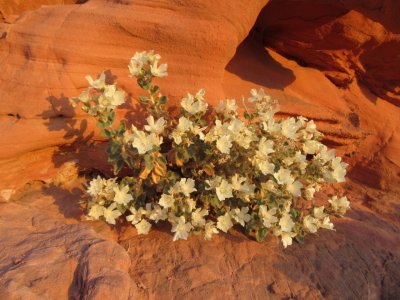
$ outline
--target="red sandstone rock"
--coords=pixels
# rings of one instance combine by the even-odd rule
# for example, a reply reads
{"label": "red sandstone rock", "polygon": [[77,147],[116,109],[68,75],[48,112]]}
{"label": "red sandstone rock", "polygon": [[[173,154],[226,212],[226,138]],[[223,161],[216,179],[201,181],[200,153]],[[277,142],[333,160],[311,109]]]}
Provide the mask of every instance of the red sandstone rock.
{"label": "red sandstone rock", "polygon": [[[251,298],[348,299],[390,299],[399,297],[400,263],[399,217],[400,169],[399,46],[400,22],[397,15],[399,4],[393,0],[309,1],[305,0],[237,1],[121,1],[91,0],[81,5],[47,6],[12,17],[23,9],[39,7],[44,1],[25,2],[25,7],[0,4],[0,11],[7,16],[7,23],[0,23],[0,202],[0,242],[2,246],[0,264],[0,298],[15,299],[111,298],[126,299],[167,297],[197,299],[201,297]],[[169,77],[159,83],[175,104],[185,92],[204,87],[211,104],[222,98],[246,96],[250,88],[262,87],[280,101],[283,116],[300,114],[315,119],[327,145],[334,148],[351,164],[349,183],[320,193],[321,198],[339,191],[349,196],[353,209],[345,218],[336,221],[337,232],[324,232],[308,238],[306,246],[296,245],[284,251],[274,237],[266,244],[258,244],[238,233],[218,236],[211,244],[198,237],[173,243],[168,227],[162,226],[148,236],[137,236],[133,228],[114,230],[99,222],[84,222],[78,201],[83,187],[81,175],[109,171],[105,164],[104,147],[92,120],[70,106],[66,97],[76,96],[86,85],[84,75],[98,75],[103,69],[111,70],[119,84],[133,95],[119,114],[136,122],[140,116],[134,114],[139,92],[133,80],[128,78],[127,63],[135,50],[155,49],[169,65]]]}

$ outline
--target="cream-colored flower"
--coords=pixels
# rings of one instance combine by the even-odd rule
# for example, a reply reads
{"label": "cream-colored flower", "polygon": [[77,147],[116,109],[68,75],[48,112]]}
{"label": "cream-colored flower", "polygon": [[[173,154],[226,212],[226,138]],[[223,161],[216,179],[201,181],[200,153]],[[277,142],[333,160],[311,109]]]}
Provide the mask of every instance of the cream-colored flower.
{"label": "cream-colored flower", "polygon": [[178,130],[183,133],[190,130],[190,129],[193,125],[193,124],[190,120],[183,116],[181,117],[180,117],[178,122],[177,129]]}
{"label": "cream-colored flower", "polygon": [[132,146],[136,148],[137,149],[139,154],[144,154],[153,149],[154,146],[159,146],[162,144],[163,138],[156,135],[156,134],[152,133],[148,135],[147,136],[145,132],[138,130],[133,133],[132,137],[133,139]]}
{"label": "cream-colored flower", "polygon": [[249,210],[249,208],[247,207],[242,207],[241,209],[237,208],[231,211],[231,215],[233,219],[244,227],[245,225],[245,223],[249,222],[251,218],[250,214],[248,214]]}
{"label": "cream-colored flower", "polygon": [[251,97],[248,98],[248,101],[251,102],[255,102],[260,101],[264,98],[270,96],[267,96],[262,88],[260,88],[258,92],[256,89],[251,89],[250,91]]}
{"label": "cream-colored flower", "polygon": [[230,149],[232,146],[232,141],[230,136],[228,135],[227,135],[220,137],[217,141],[216,146],[217,148],[221,153],[228,154],[230,153]]}
{"label": "cream-colored flower", "polygon": [[210,190],[215,189],[220,185],[222,178],[220,176],[216,176],[211,179],[207,180],[205,180],[205,183],[208,185],[204,188],[207,190]]}
{"label": "cream-colored flower", "polygon": [[173,206],[175,201],[173,196],[166,194],[162,194],[159,201],[159,205],[160,205],[165,208],[169,208]]}
{"label": "cream-colored flower", "polygon": [[223,215],[218,217],[217,220],[217,228],[226,233],[233,225],[229,211]]}
{"label": "cream-colored flower", "polygon": [[148,234],[152,226],[151,225],[147,220],[143,219],[139,222],[140,223],[135,224],[135,228],[137,229],[137,233],[140,234]]}
{"label": "cream-colored flower", "polygon": [[104,70],[96,80],[93,80],[91,76],[89,76],[89,75],[85,77],[88,82],[92,88],[101,89],[103,89],[105,86],[105,80],[106,78]]}
{"label": "cream-colored flower", "polygon": [[89,186],[87,190],[88,194],[92,196],[92,197],[96,197],[102,194],[104,185],[104,180],[99,176],[97,176],[97,178],[92,179],[89,184]]}
{"label": "cream-colored flower", "polygon": [[290,215],[288,213],[284,213],[279,222],[280,227],[283,232],[291,232],[295,224],[292,219]]}
{"label": "cream-colored flower", "polygon": [[284,247],[285,248],[290,245],[292,245],[292,242],[293,238],[298,234],[291,232],[282,232],[281,235],[281,240]]}
{"label": "cream-colored flower", "polygon": [[332,161],[332,170],[333,168],[332,176],[338,183],[343,182],[345,181],[346,169],[346,168],[348,165],[347,163],[341,162],[341,158],[339,157],[335,157]]}
{"label": "cream-colored flower", "polygon": [[310,200],[313,199],[314,195],[314,194],[316,191],[315,187],[312,185],[307,187],[306,188],[304,191],[304,196],[306,200]]}
{"label": "cream-colored flower", "polygon": [[258,149],[260,153],[261,154],[265,156],[263,157],[268,157],[269,154],[275,152],[274,147],[274,143],[272,140],[268,140],[264,137],[263,136],[259,142]]}
{"label": "cream-colored flower", "polygon": [[332,198],[328,200],[331,205],[332,209],[337,213],[343,216],[350,207],[350,203],[347,198],[346,196],[339,198],[337,196],[333,196]]}
{"label": "cream-colored flower", "polygon": [[193,210],[194,209],[196,208],[196,201],[194,199],[190,198],[186,198],[187,210],[187,212],[191,213]]}
{"label": "cream-colored flower", "polygon": [[116,204],[114,201],[109,207],[104,209],[103,213],[105,220],[107,223],[115,225],[116,223],[116,221],[115,221],[120,215],[121,217],[121,213],[120,211],[116,209]]}
{"label": "cream-colored flower", "polygon": [[204,239],[207,240],[211,240],[213,235],[216,234],[218,234],[218,229],[216,227],[214,222],[209,221],[209,222],[206,223],[204,229]]}
{"label": "cream-colored flower", "polygon": [[141,52],[135,52],[134,56],[132,57],[128,66],[129,71],[132,77],[133,76],[138,76],[141,72],[144,65],[145,64],[147,64],[149,59],[148,55],[149,54],[145,51]]}
{"label": "cream-colored flower", "polygon": [[318,229],[318,220],[313,217],[309,215],[308,215],[304,217],[303,221],[303,225],[305,229],[311,233],[316,233]]}
{"label": "cream-colored flower", "polygon": [[322,207],[314,207],[313,212],[314,217],[320,220],[321,219],[323,219],[326,215],[326,213],[324,213],[324,206],[320,206]]}
{"label": "cream-colored flower", "polygon": [[131,201],[134,199],[130,193],[130,190],[128,184],[121,189],[118,187],[114,187],[114,189],[113,190],[115,194],[114,198],[114,202],[118,203],[116,204],[126,205]]}
{"label": "cream-colored flower", "polygon": [[216,192],[217,196],[220,201],[223,201],[228,198],[232,198],[233,197],[232,190],[233,189],[232,184],[230,184],[227,180],[223,179],[222,179],[218,187],[216,187]]}
{"label": "cream-colored flower", "polygon": [[206,222],[204,218],[206,216],[209,214],[208,210],[199,208],[192,212],[191,218],[191,222],[193,226],[198,226],[202,227],[204,226]]}
{"label": "cream-colored flower", "polygon": [[129,208],[129,211],[132,213],[126,217],[126,220],[134,225],[141,221],[143,213],[143,210],[136,210],[136,208],[132,206],[132,207]]}
{"label": "cream-colored flower", "polygon": [[193,227],[191,223],[189,222],[186,223],[186,220],[184,216],[182,216],[178,219],[178,223],[175,224],[174,223],[171,231],[174,232],[175,232],[173,240],[174,241],[181,239],[187,240],[188,235],[191,230]]}
{"label": "cream-colored flower", "polygon": [[153,209],[154,210],[151,210],[149,214],[148,213],[150,219],[152,220],[156,223],[161,220],[163,221],[167,219],[168,217],[168,208],[161,208],[160,206],[156,205],[155,205]]}
{"label": "cream-colored flower", "polygon": [[334,230],[334,226],[333,223],[331,223],[329,216],[326,216],[323,220],[323,221],[319,223],[319,227],[330,230]]}
{"label": "cream-colored flower", "polygon": [[281,121],[281,131],[282,135],[290,139],[296,140],[298,136],[297,132],[301,125],[292,117],[291,118]]}
{"label": "cream-colored flower", "polygon": [[181,178],[179,182],[176,183],[174,187],[174,191],[178,191],[185,195],[187,197],[189,197],[191,193],[192,193],[198,190],[195,187],[195,182],[193,179],[189,178]]}
{"label": "cream-colored flower", "polygon": [[279,172],[274,173],[274,176],[279,184],[284,185],[286,186],[286,190],[296,197],[300,197],[301,195],[301,188],[304,186],[299,181],[295,181],[294,177],[291,174],[290,170],[282,168],[281,168],[277,171]]}
{"label": "cream-colored flower", "polygon": [[309,154],[314,154],[318,152],[321,146],[321,143],[317,141],[313,140],[306,140],[303,145],[303,149],[304,153]]}
{"label": "cream-colored flower", "polygon": [[146,131],[151,132],[157,134],[162,134],[164,131],[166,124],[165,119],[162,117],[155,121],[153,116],[151,115],[146,119],[148,124],[149,125],[145,125],[144,128]]}
{"label": "cream-colored flower", "polygon": [[104,211],[104,207],[100,205],[96,204],[90,208],[88,215],[88,216],[96,220],[98,220],[102,215],[103,217]]}
{"label": "cream-colored flower", "polygon": [[156,61],[150,66],[150,70],[153,76],[158,77],[164,77],[168,75],[167,70],[167,64],[161,64],[159,67],[157,61]]}
{"label": "cream-colored flower", "polygon": [[275,215],[277,211],[277,209],[276,208],[272,208],[268,210],[268,207],[264,205],[260,205],[259,212],[259,214],[263,221],[263,225],[267,228],[269,228],[274,224],[278,222],[278,218]]}

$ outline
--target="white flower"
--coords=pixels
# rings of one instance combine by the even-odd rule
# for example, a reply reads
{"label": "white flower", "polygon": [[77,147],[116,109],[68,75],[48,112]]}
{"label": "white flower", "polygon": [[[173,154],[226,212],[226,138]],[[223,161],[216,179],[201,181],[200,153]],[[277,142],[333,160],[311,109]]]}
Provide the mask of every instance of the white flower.
{"label": "white flower", "polygon": [[292,239],[298,234],[291,232],[283,232],[282,231],[281,236],[282,243],[285,249],[288,245],[292,245]]}
{"label": "white flower", "polygon": [[286,190],[290,192],[293,196],[298,197],[302,196],[301,195],[301,188],[304,186],[298,181],[293,181],[293,182],[286,185]]}
{"label": "white flower", "polygon": [[104,180],[99,176],[97,176],[97,178],[91,180],[88,187],[87,191],[91,196],[95,197],[99,195],[103,192]]}
{"label": "white flower", "polygon": [[193,125],[191,121],[185,117],[181,116],[183,117],[180,117],[178,122],[177,129],[178,131],[183,133],[190,130],[190,129]]}
{"label": "white flower", "polygon": [[327,162],[332,160],[336,157],[334,155],[335,151],[334,149],[328,150],[328,148],[324,145],[321,144],[320,151],[317,155],[316,157],[321,159],[323,162]]}
{"label": "white flower", "polygon": [[151,135],[146,135],[146,133],[142,131],[136,130],[132,136],[133,139],[132,146],[136,148],[137,149],[139,154],[144,154],[153,149],[154,146],[160,146],[162,142],[162,137],[159,137],[153,133],[149,134]]}
{"label": "white flower", "polygon": [[205,182],[208,186],[205,187],[206,190],[210,190],[215,189],[220,185],[222,178],[219,176],[217,176],[209,180],[205,180]]}
{"label": "white flower", "polygon": [[290,170],[282,168],[281,168],[277,171],[279,172],[274,173],[274,176],[279,184],[284,185],[286,185],[286,189],[294,196],[298,197],[301,196],[301,188],[304,186],[299,181],[295,181],[294,177],[291,174]]}
{"label": "white flower", "polygon": [[308,215],[304,217],[303,222],[304,228],[305,228],[311,233],[316,233],[318,228],[318,220],[309,215]]}
{"label": "white flower", "polygon": [[99,98],[99,103],[104,100],[107,107],[107,108],[112,110],[113,109],[118,106],[124,103],[125,103],[125,93],[122,91],[117,91],[115,85],[106,85],[105,88],[103,95]]}
{"label": "white flower", "polygon": [[233,223],[232,223],[230,214],[228,212],[223,215],[218,217],[217,220],[218,220],[217,224],[217,228],[226,233],[232,226],[233,228]]}
{"label": "white flower", "polygon": [[264,160],[258,160],[257,163],[257,165],[260,170],[264,175],[273,174],[273,173],[275,169],[275,165],[272,163],[268,161]]}
{"label": "white flower", "polygon": [[262,100],[264,97],[268,97],[265,93],[263,89],[261,87],[258,92],[256,89],[251,89],[250,91],[251,97],[248,98],[249,103],[250,102],[254,102]]}
{"label": "white flower", "polygon": [[133,198],[129,191],[130,190],[128,184],[121,189],[115,186],[113,190],[115,194],[114,198],[114,201],[119,204],[127,205]]}
{"label": "white flower", "polygon": [[346,196],[339,198],[337,196],[333,196],[330,200],[328,200],[331,205],[333,210],[341,215],[344,215],[346,211],[350,208],[350,203],[347,198]]}
{"label": "white flower", "polygon": [[144,219],[139,222],[140,223],[135,224],[135,228],[137,229],[137,233],[140,234],[148,234],[151,228],[152,227],[150,223]]}
{"label": "white flower", "polygon": [[183,132],[176,130],[174,130],[171,134],[170,136],[178,146],[179,145],[182,143],[182,138]]}
{"label": "white flower", "polygon": [[304,153],[309,154],[314,154],[318,152],[321,146],[321,143],[317,141],[313,140],[307,140],[304,142],[303,149]]}
{"label": "white flower", "polygon": [[324,206],[320,206],[322,207],[314,207],[313,212],[314,217],[318,219],[322,219],[327,215],[324,212]]}
{"label": "white flower", "polygon": [[156,134],[160,134],[164,132],[165,124],[166,123],[164,118],[162,117],[155,121],[153,116],[151,115],[146,119],[148,123],[149,124],[144,126],[144,127],[146,131],[151,132]]}
{"label": "white flower", "polygon": [[174,224],[171,231],[176,233],[175,234],[173,240],[174,241],[181,239],[187,240],[188,235],[191,230],[193,227],[190,223],[189,221],[187,224],[184,216],[182,216],[177,220],[179,220],[177,224]]}
{"label": "white flower", "polygon": [[341,158],[339,157],[335,157],[332,161],[332,170],[333,168],[332,176],[338,183],[343,182],[345,181],[346,169],[346,168],[348,165],[347,163],[341,162]]}
{"label": "white flower", "polygon": [[103,216],[104,212],[104,207],[97,204],[94,204],[90,209],[88,216],[96,220],[100,219],[98,218],[102,216]]}
{"label": "white flower", "polygon": [[104,71],[103,71],[98,78],[99,79],[93,80],[91,76],[89,76],[89,75],[85,77],[86,79],[89,83],[92,88],[101,89],[105,87],[105,81],[106,77]]}
{"label": "white flower", "polygon": [[293,182],[294,180],[291,174],[290,170],[282,168],[281,168],[277,171],[279,172],[274,173],[274,177],[275,177],[278,183],[278,184],[283,185],[289,184]]}
{"label": "white flower", "polygon": [[314,195],[315,191],[316,193],[316,188],[315,190],[314,186],[309,186],[305,189],[304,194],[305,192],[305,199],[309,200],[313,199]]}
{"label": "white flower", "polygon": [[143,213],[143,209],[142,208],[138,210],[136,210],[133,206],[129,208],[129,210],[131,213],[131,215],[128,215],[126,218],[127,221],[132,223],[134,225],[141,221]]}
{"label": "white flower", "polygon": [[284,120],[281,123],[281,134],[290,139],[297,139],[298,135],[297,133],[298,129],[302,126],[292,117],[291,118]]}
{"label": "white flower", "polygon": [[223,179],[222,180],[217,188],[216,186],[216,192],[217,196],[220,201],[224,201],[225,199],[233,197],[232,190],[233,187],[232,186],[227,180]]}
{"label": "white flower", "polygon": [[230,149],[232,146],[232,144],[231,137],[228,135],[224,136],[223,136],[218,139],[216,145],[217,148],[221,153],[228,154],[230,153]]}
{"label": "white flower", "polygon": [[236,208],[232,211],[231,211],[233,219],[244,227],[245,225],[245,223],[249,222],[251,218],[250,214],[248,214],[249,208],[247,207],[242,207],[241,209],[237,208]]}
{"label": "white flower", "polygon": [[182,193],[187,197],[189,197],[191,193],[197,191],[197,190],[195,187],[195,182],[193,179],[189,178],[181,178],[179,182],[177,182],[174,186],[174,191],[178,191]]}
{"label": "white flower", "polygon": [[203,101],[204,92],[203,88],[197,92],[195,98],[192,94],[188,93],[186,97],[184,97],[181,101],[181,106],[184,110],[193,115],[199,113],[205,113],[207,109],[208,105],[207,103]]}
{"label": "white flower", "polygon": [[204,226],[206,221],[205,221],[204,217],[208,215],[208,210],[199,208],[192,212],[191,221],[192,225],[194,226],[198,226],[202,227]]}
{"label": "white flower", "polygon": [[256,185],[246,183],[246,179],[245,177],[241,177],[237,174],[235,174],[231,179],[232,185],[232,189],[246,194],[254,194],[255,186]]}
{"label": "white flower", "polygon": [[162,194],[161,199],[160,197],[159,203],[161,206],[165,208],[169,208],[173,206],[175,201],[173,196],[166,194]]}
{"label": "white flower", "polygon": [[167,70],[167,64],[161,64],[159,67],[157,61],[156,61],[150,66],[150,70],[153,76],[158,77],[164,77],[168,75]]}
{"label": "white flower", "polygon": [[277,133],[280,129],[280,126],[278,122],[277,124],[273,118],[269,119],[267,120],[269,121],[265,121],[262,123],[264,131],[268,132],[272,134],[273,134]]}
{"label": "white flower", "polygon": [[263,221],[263,225],[267,228],[270,228],[274,223],[278,222],[278,218],[275,215],[277,210],[275,209],[277,208],[272,208],[269,210],[268,211],[268,207],[264,205],[260,205],[259,212],[260,217],[261,216]]}
{"label": "white flower", "polygon": [[116,209],[116,203],[112,203],[108,208],[105,208],[103,214],[106,222],[110,224],[116,224],[115,219],[117,219],[120,215],[121,217],[121,213],[120,211]]}
{"label": "white flower", "polygon": [[264,137],[263,136],[259,142],[259,143],[258,147],[260,154],[264,155],[265,158],[271,153],[275,152],[274,147],[273,149],[274,143],[272,140],[268,140]]}
{"label": "white flower", "polygon": [[204,239],[207,240],[211,240],[213,234],[218,234],[218,230],[215,226],[215,223],[213,222],[208,222],[205,224],[204,231]]}
{"label": "white flower", "polygon": [[168,208],[161,208],[160,206],[156,205],[155,205],[153,210],[149,213],[149,217],[150,219],[155,221],[155,223],[156,223],[161,220],[163,221],[167,219],[168,217]]}
{"label": "white flower", "polygon": [[291,218],[291,217],[288,213],[284,213],[279,222],[280,227],[283,232],[291,232],[295,224]]}
{"label": "white flower", "polygon": [[187,208],[187,212],[192,212],[193,209],[196,208],[196,201],[191,198],[186,198]]}
{"label": "white flower", "polygon": [[226,104],[225,101],[221,100],[216,108],[216,112],[219,113],[223,114],[226,118],[231,117],[231,113],[234,116],[236,116],[237,107],[235,99],[226,99]]}
{"label": "white flower", "polygon": [[319,227],[326,229],[333,230],[334,230],[334,226],[333,223],[331,223],[329,216],[327,216],[322,220],[324,221],[320,222]]}
{"label": "white flower", "polygon": [[140,74],[144,65],[144,64],[148,63],[148,56],[146,52],[144,51],[142,52],[135,52],[134,56],[132,57],[128,66],[131,76],[136,76]]}
{"label": "white flower", "polygon": [[190,113],[192,112],[192,106],[195,100],[193,95],[189,93],[188,92],[187,96],[181,99],[180,106],[185,110]]}

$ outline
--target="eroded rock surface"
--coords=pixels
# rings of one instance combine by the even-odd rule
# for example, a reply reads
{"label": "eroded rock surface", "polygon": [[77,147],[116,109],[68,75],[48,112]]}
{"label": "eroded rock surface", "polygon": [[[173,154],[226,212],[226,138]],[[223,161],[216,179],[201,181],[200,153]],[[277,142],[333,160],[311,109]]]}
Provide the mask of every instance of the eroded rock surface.
{"label": "eroded rock surface", "polygon": [[[395,299],[399,297],[400,265],[400,169],[399,46],[400,22],[395,13],[399,8],[396,0],[360,1],[309,1],[305,0],[237,1],[166,1],[90,0],[79,5],[67,5],[39,6],[52,1],[27,1],[25,6],[6,6],[8,15],[0,26],[0,202],[0,287],[0,298],[15,299],[132,299],[155,298],[196,299],[200,298],[267,299],[295,298],[300,299]],[[266,244],[259,244],[236,232],[231,235],[220,235],[212,242],[206,242],[199,237],[173,243],[168,226],[162,225],[148,236],[137,236],[133,228],[110,228],[100,222],[85,222],[78,202],[83,189],[81,176],[108,172],[102,139],[96,130],[94,122],[70,106],[67,97],[76,96],[86,86],[85,75],[97,76],[103,69],[112,71],[115,80],[132,95],[118,115],[134,122],[141,118],[136,99],[139,93],[133,80],[128,78],[127,63],[135,50],[155,49],[169,65],[169,77],[159,82],[174,106],[183,94],[205,87],[210,104],[214,104],[221,98],[246,96],[249,89],[261,87],[280,101],[283,116],[300,114],[316,120],[319,129],[325,134],[324,143],[336,149],[350,165],[348,183],[320,193],[321,200],[338,191],[348,195],[353,207],[345,218],[336,221],[337,232],[323,231],[306,239],[306,245],[295,245],[285,250],[273,236]],[[3,2],[0,9],[4,16]]]}

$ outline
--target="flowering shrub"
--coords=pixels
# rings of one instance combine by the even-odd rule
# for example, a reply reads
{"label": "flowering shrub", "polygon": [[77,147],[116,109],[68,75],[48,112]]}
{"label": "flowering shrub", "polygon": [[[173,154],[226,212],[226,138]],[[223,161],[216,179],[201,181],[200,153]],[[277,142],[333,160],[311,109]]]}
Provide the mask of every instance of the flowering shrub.
{"label": "flowering shrub", "polygon": [[153,78],[167,76],[167,64],[159,64],[160,55],[149,52],[135,53],[130,62],[129,69],[131,76],[136,78],[138,85],[148,93],[138,98],[148,112],[147,125],[139,129],[122,121],[114,126],[115,108],[124,103],[125,94],[113,84],[106,84],[104,71],[96,80],[86,76],[90,85],[79,97],[72,99],[74,104],[81,103],[84,111],[97,119],[102,134],[109,139],[108,156],[117,176],[123,168],[128,175],[121,178],[94,178],[88,185],[88,218],[95,220],[101,219],[110,224],[126,220],[136,227],[138,234],[147,234],[154,223],[166,220],[172,224],[173,240],[186,239],[190,233],[203,233],[205,239],[209,240],[221,231],[228,232],[236,223],[260,242],[270,233],[281,238],[284,247],[291,245],[294,238],[301,243],[307,233],[316,233],[319,228],[334,230],[329,216],[342,216],[350,206],[346,197],[332,197],[326,205],[317,207],[313,202],[314,194],[325,183],[344,182],[347,164],[319,141],[322,135],[317,129],[314,122],[303,117],[276,120],[274,116],[279,106],[262,89],[250,91],[251,95],[247,100],[242,99],[245,111],[241,119],[238,114],[236,101],[232,98],[223,101],[212,111],[205,100],[205,91],[201,89],[195,94],[188,93],[181,101],[179,118],[173,118],[166,110],[167,97],[161,94],[158,86],[153,84]]}

